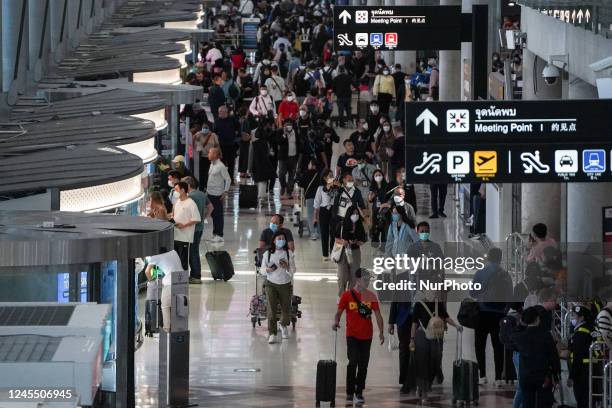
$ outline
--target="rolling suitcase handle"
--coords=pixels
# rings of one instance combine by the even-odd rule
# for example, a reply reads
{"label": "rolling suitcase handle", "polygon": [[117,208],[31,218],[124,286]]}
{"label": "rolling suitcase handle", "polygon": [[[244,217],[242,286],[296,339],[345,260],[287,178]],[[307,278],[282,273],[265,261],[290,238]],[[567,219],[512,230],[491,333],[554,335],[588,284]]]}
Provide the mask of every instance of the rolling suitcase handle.
{"label": "rolling suitcase handle", "polygon": [[337,355],[337,345],[338,329],[334,330],[335,334],[333,337],[334,337],[333,346],[334,352],[334,356],[333,361],[336,361]]}
{"label": "rolling suitcase handle", "polygon": [[462,340],[463,332],[458,330],[457,332],[456,351],[456,356],[455,363],[459,362],[463,360],[462,355]]}

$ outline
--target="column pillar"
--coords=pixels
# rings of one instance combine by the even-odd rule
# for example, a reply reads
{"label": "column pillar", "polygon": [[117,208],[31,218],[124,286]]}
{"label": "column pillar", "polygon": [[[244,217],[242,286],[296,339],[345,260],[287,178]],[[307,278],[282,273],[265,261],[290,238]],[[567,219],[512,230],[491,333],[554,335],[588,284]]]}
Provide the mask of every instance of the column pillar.
{"label": "column pillar", "polygon": [[[2,65],[2,92],[23,90],[25,86],[26,73],[26,69],[28,61],[28,18],[27,0],[2,0],[2,29],[1,33]],[[22,34],[21,45],[19,42],[20,30],[23,30]],[[23,28],[21,27],[23,19]],[[17,67],[18,72],[15,71]]]}
{"label": "column pillar", "polygon": [[[460,100],[461,94],[461,52],[459,51],[440,50],[439,55],[439,72],[440,76],[439,87],[439,99],[442,101],[447,101]],[[439,5],[461,5],[461,0],[441,0]]]}
{"label": "column pillar", "polygon": [[[382,53],[384,59],[387,66],[392,67],[395,63],[395,52],[393,51],[385,51]],[[385,6],[394,6],[395,4],[395,0],[383,0],[384,7]]]}
{"label": "column pillar", "polygon": [[[529,232],[534,224],[541,222],[547,224],[550,236],[557,240],[561,238],[561,214],[562,210],[561,201],[561,183],[521,183],[521,226],[522,232]],[[540,75],[546,62],[525,48],[523,54],[523,67],[531,67],[537,62],[535,78],[532,69],[523,69],[523,76],[524,84],[523,89],[523,100],[561,99],[561,84],[554,86],[548,86]]]}
{"label": "column pillar", "polygon": [[[598,242],[602,242],[602,207],[607,206],[612,206],[612,183],[567,183],[567,241],[577,243]],[[598,99],[597,88],[576,77],[570,75],[569,92],[569,99]]]}
{"label": "column pillar", "polygon": [[[416,70],[416,51],[395,51],[394,53],[395,63],[401,64],[403,72],[409,74],[413,74]],[[396,5],[400,6],[416,6],[418,1],[414,0],[396,0]]]}
{"label": "column pillar", "polygon": [[[39,81],[47,70],[50,41],[49,37],[50,29],[50,20],[49,16],[50,12],[51,0],[43,0],[34,7],[29,7],[29,66],[30,78],[35,81]],[[44,35],[44,40],[41,45],[41,40]]]}

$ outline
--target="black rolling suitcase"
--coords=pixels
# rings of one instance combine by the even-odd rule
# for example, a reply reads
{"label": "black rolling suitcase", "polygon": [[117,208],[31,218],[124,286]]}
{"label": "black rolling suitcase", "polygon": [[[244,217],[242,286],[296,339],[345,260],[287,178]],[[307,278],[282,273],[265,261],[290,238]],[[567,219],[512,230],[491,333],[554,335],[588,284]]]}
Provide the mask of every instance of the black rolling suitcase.
{"label": "black rolling suitcase", "polygon": [[210,268],[212,276],[214,280],[221,280],[228,281],[233,277],[234,273],[234,269],[232,261],[230,256],[228,252],[224,251],[208,251],[205,256]]}
{"label": "black rolling suitcase", "polygon": [[153,333],[158,333],[160,328],[163,327],[163,322],[161,308],[160,295],[161,289],[157,280],[147,282],[147,290],[145,306],[145,337],[153,337]]}
{"label": "black rolling suitcase", "polygon": [[336,358],[337,331],[336,330],[334,338],[334,360],[319,360],[317,365],[316,384],[316,406],[320,406],[320,402],[330,402],[331,407],[335,406],[336,382],[337,363]]}
{"label": "black rolling suitcase", "polygon": [[239,184],[239,208],[256,208],[258,204],[258,189],[256,184]]}
{"label": "black rolling suitcase", "polygon": [[457,348],[456,359],[453,363],[453,404],[460,402],[468,404],[478,405],[479,395],[479,387],[478,382],[479,378],[478,364],[473,361],[464,360],[462,357],[462,333],[459,331],[457,341]]}

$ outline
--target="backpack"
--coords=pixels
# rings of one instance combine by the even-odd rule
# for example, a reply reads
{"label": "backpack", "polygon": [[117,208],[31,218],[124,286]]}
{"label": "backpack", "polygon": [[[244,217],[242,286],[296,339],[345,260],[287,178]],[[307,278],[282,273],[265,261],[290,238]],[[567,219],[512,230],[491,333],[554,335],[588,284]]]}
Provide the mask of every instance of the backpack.
{"label": "backpack", "polygon": [[278,63],[280,74],[281,77],[286,78],[288,73],[288,63],[287,54],[286,52],[282,52],[280,57]]}
{"label": "backpack", "polygon": [[520,317],[518,313],[514,312],[510,312],[500,320],[499,326],[499,337],[500,341],[506,349],[512,349],[512,336],[517,330],[519,323]]}
{"label": "backpack", "polygon": [[498,269],[489,279],[486,283],[486,287],[484,289],[484,293],[481,293],[478,297],[478,301],[485,303],[491,303],[495,304],[504,303],[508,303],[508,301],[512,296],[514,290],[512,280],[509,274],[502,268],[498,266]]}
{"label": "backpack", "polygon": [[293,83],[294,91],[298,97],[305,97],[307,93],[310,88],[309,81],[305,79],[305,71],[299,68],[294,75],[294,79]]}
{"label": "backpack", "polygon": [[240,97],[240,91],[236,85],[233,81],[229,88],[228,93],[230,98],[235,101],[236,100]]}
{"label": "backpack", "polygon": [[426,328],[424,328],[425,333],[425,337],[429,340],[442,340],[444,336],[445,328],[445,324],[443,319],[438,316],[438,301],[435,302],[435,310],[433,314],[424,302],[421,301],[419,302],[429,314],[430,318]]}

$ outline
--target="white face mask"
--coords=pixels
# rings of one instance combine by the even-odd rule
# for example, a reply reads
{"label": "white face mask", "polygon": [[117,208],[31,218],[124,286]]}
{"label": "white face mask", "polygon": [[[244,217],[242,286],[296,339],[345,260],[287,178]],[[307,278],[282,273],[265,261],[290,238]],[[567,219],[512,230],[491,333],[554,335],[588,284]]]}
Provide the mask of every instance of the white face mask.
{"label": "white face mask", "polygon": [[394,196],[394,201],[397,205],[401,205],[404,201],[404,199],[400,196],[396,196],[398,195]]}
{"label": "white face mask", "polygon": [[299,113],[300,117],[304,118],[305,117],[307,116],[307,112],[305,111],[300,111]]}
{"label": "white face mask", "polygon": [[173,188],[175,184],[173,181],[169,180],[168,181],[168,186]]}
{"label": "white face mask", "polygon": [[348,189],[353,188],[354,184],[354,182],[350,181],[352,182],[347,182],[346,185]]}
{"label": "white face mask", "polygon": [[379,109],[378,107],[372,107],[370,108],[372,112],[373,113],[377,113]]}
{"label": "white face mask", "polygon": [[389,71],[383,71],[383,75],[389,75]]}
{"label": "white face mask", "polygon": [[368,123],[366,122],[367,123],[363,123],[363,129],[367,131],[368,129]]}
{"label": "white face mask", "polygon": [[359,219],[359,215],[357,214],[352,214],[350,217],[351,221],[354,223],[356,223]]}
{"label": "white face mask", "polygon": [[286,126],[285,129],[286,132],[289,133],[291,132],[293,128],[290,126]]}
{"label": "white face mask", "polygon": [[292,96],[287,96],[287,101],[291,102],[295,100],[296,99]]}
{"label": "white face mask", "polygon": [[388,132],[392,129],[388,126],[384,126],[383,129],[385,132]]}
{"label": "white face mask", "polygon": [[401,177],[404,182],[406,179],[406,173],[404,173],[406,172],[402,173]]}
{"label": "white face mask", "polygon": [[383,176],[381,175],[376,175],[374,178],[376,182],[381,182],[383,180]]}

